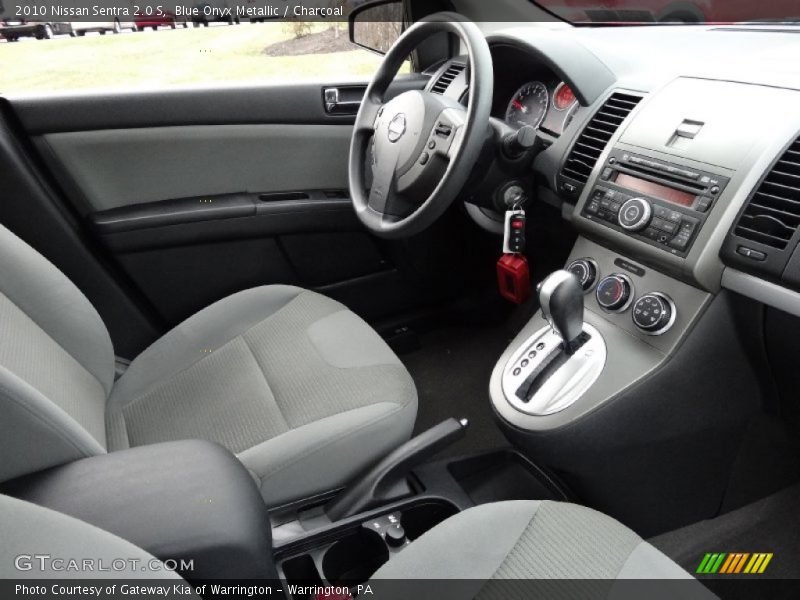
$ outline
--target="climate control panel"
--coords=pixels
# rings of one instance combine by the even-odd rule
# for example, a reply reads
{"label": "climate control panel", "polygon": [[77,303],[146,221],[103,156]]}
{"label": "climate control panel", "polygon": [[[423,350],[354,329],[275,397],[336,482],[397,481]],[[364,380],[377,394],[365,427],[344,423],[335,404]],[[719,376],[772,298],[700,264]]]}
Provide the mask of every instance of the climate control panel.
{"label": "climate control panel", "polygon": [[[630,310],[632,323],[638,331],[647,335],[658,336],[669,331],[676,322],[677,310],[675,303],[666,293],[659,291],[648,291],[638,296],[631,276],[617,271],[601,277],[600,269],[596,260],[590,257],[574,259],[565,268],[577,278],[584,292],[588,292],[594,288],[594,296],[600,308],[610,314],[622,314]],[[634,268],[623,260],[622,264]]]}

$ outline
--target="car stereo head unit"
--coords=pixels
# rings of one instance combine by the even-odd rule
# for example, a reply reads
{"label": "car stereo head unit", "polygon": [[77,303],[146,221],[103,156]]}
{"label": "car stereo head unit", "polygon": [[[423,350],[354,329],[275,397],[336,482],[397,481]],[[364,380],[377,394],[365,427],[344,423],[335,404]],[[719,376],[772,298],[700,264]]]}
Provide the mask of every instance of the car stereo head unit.
{"label": "car stereo head unit", "polygon": [[677,255],[686,257],[707,216],[729,181],[726,177],[661,161],[615,148],[610,154],[595,187],[591,190],[582,212],[583,216]]}

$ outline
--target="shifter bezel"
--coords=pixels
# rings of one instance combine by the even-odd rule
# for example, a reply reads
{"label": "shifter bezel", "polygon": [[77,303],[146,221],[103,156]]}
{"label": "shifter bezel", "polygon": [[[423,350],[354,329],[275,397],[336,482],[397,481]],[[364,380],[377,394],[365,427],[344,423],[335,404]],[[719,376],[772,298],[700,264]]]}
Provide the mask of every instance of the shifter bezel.
{"label": "shifter bezel", "polygon": [[540,382],[535,391],[529,398],[521,398],[517,392],[529,376],[544,368],[546,362],[551,362],[554,353],[565,352],[563,339],[548,326],[537,331],[523,343],[507,362],[503,371],[501,383],[504,396],[507,401],[514,409],[525,414],[535,416],[547,416],[563,411],[577,402],[599,377],[605,366],[607,355],[606,343],[598,330],[588,323],[584,323],[584,331],[590,338],[556,370],[544,381]]}

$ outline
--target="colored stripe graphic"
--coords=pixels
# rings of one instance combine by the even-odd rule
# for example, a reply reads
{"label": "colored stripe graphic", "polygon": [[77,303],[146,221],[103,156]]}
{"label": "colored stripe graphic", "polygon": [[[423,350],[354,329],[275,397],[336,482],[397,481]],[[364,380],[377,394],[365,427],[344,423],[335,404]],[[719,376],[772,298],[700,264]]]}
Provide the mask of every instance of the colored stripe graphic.
{"label": "colored stripe graphic", "polygon": [[725,553],[707,553],[701,563],[696,572],[704,574],[716,574],[727,554]]}
{"label": "colored stripe graphic", "polygon": [[752,559],[748,564],[743,573],[759,574],[764,573],[767,566],[773,557],[773,553],[758,553],[753,555]]}
{"label": "colored stripe graphic", "polygon": [[732,564],[728,573],[732,574],[735,573],[740,573],[750,555],[749,553],[736,553],[736,559],[733,564]]}
{"label": "colored stripe graphic", "polygon": [[729,554],[727,558],[720,569],[720,573],[728,573],[731,566],[735,561],[737,555],[733,554]]}
{"label": "colored stripe graphic", "polygon": [[706,553],[696,571],[697,574],[761,574],[765,572],[767,566],[773,558],[773,553]]}

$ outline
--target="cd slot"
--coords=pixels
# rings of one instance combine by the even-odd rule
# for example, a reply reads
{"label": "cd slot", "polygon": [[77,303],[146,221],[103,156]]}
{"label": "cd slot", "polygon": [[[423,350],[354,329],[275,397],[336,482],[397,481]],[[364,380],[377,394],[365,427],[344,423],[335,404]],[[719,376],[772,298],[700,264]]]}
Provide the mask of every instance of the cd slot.
{"label": "cd slot", "polygon": [[638,175],[659,183],[666,183],[684,191],[691,192],[699,195],[706,192],[706,186],[689,182],[680,178],[667,174],[662,171],[655,171],[643,166],[628,164],[614,166],[618,171]]}

